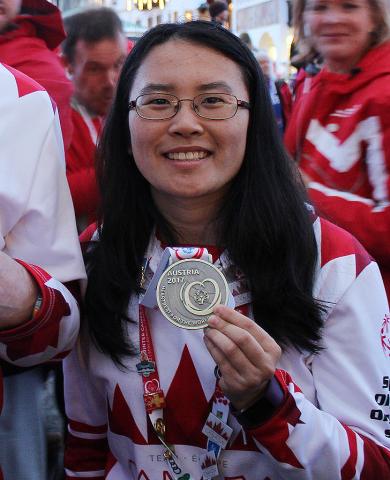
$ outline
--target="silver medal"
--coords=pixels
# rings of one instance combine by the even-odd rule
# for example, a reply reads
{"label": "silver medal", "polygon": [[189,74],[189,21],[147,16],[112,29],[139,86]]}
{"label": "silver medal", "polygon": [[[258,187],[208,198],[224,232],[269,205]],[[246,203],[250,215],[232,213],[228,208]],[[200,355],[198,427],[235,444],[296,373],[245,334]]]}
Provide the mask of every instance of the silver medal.
{"label": "silver medal", "polygon": [[198,329],[205,328],[215,306],[220,304],[227,305],[228,299],[228,285],[223,273],[213,265],[203,260],[195,259],[185,259],[172,264],[163,272],[157,286],[157,300],[160,311],[170,322],[179,327],[187,329]]}

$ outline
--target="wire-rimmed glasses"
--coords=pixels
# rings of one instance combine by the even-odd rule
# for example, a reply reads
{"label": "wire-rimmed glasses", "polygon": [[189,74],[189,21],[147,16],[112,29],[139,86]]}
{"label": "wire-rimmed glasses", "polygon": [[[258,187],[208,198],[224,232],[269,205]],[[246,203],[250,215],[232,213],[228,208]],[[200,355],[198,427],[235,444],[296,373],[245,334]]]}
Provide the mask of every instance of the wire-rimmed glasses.
{"label": "wire-rimmed glasses", "polygon": [[172,118],[177,114],[183,101],[191,101],[193,109],[198,116],[203,118],[215,120],[222,120],[232,118],[237,112],[239,108],[243,108],[250,109],[250,104],[244,100],[240,100],[232,94],[220,93],[204,93],[196,96],[192,99],[179,99],[176,95],[157,92],[138,96],[135,100],[129,102],[129,110],[135,110],[138,115],[142,118],[150,120],[163,120]]}

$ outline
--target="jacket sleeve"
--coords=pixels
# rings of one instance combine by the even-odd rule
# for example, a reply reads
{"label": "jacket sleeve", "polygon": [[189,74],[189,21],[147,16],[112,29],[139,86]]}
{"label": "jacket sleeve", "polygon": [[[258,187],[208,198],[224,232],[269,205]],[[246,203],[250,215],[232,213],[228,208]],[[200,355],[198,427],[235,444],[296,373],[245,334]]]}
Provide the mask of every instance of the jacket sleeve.
{"label": "jacket sleeve", "polygon": [[390,478],[390,455],[389,374],[390,368],[389,349],[385,348],[390,320],[387,301],[377,265],[372,261],[352,283],[341,299],[336,304],[326,319],[323,334],[323,350],[308,361],[308,367],[312,374],[316,390],[315,405],[307,399],[293,380],[286,372],[280,370],[275,374],[285,393],[285,399],[271,418],[257,428],[249,430],[261,452],[271,458],[280,479],[300,479],[333,480]]}
{"label": "jacket sleeve", "polygon": [[69,282],[67,287],[53,278],[39,267],[19,261],[29,272],[37,283],[39,287],[42,300],[42,304],[34,318],[15,328],[0,331],[0,359],[18,367],[28,367],[49,361],[60,360],[69,353],[76,340],[79,329],[79,308],[74,294],[77,294],[78,286],[77,282]]}
{"label": "jacket sleeve", "polygon": [[31,366],[48,360],[59,359],[69,351],[76,339],[79,326],[79,307],[72,292],[74,284],[85,278],[85,274],[68,186],[66,181],[64,155],[58,114],[46,92],[40,90],[36,83],[19,72],[0,65],[0,84],[4,93],[0,103],[0,250],[19,261],[36,280],[42,295],[42,305],[37,316],[32,320],[16,328],[0,331],[0,359],[22,367]]}
{"label": "jacket sleeve", "polygon": [[388,106],[390,102],[390,98],[381,105],[373,99],[367,107],[362,125],[364,139],[365,157],[365,166],[371,190],[371,198],[364,198],[360,196],[351,194],[313,182],[308,184],[308,193],[318,212],[324,217],[344,228],[357,238],[380,265],[390,266],[390,252],[388,239],[390,235],[390,110]]}
{"label": "jacket sleeve", "polygon": [[66,412],[68,419],[68,431],[64,461],[67,480],[71,480],[82,477],[87,477],[96,480],[104,480],[105,476],[105,470],[109,468],[108,463],[109,452],[107,440],[107,405],[104,396],[104,387],[99,388],[98,383],[89,378],[88,363],[88,343],[84,344],[82,334],[77,346],[64,361],[65,396]]}

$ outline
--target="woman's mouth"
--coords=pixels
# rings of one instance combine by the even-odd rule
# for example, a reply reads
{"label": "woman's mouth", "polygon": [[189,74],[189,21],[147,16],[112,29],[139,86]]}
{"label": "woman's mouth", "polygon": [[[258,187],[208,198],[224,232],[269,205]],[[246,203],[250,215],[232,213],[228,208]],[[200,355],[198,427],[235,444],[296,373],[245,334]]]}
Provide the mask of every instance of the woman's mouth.
{"label": "woman's mouth", "polygon": [[165,154],[166,157],[171,160],[183,160],[187,161],[192,160],[200,160],[205,158],[210,155],[210,152],[208,152],[203,150],[202,151],[198,151],[176,152],[169,152]]}

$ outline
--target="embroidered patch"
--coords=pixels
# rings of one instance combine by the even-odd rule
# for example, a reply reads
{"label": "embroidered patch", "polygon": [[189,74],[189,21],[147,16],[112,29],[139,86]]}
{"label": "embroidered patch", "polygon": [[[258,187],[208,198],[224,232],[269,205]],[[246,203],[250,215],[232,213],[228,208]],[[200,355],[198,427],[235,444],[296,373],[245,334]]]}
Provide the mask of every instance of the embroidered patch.
{"label": "embroidered patch", "polygon": [[381,342],[383,350],[386,356],[390,357],[390,315],[386,314],[383,321],[381,329]]}

